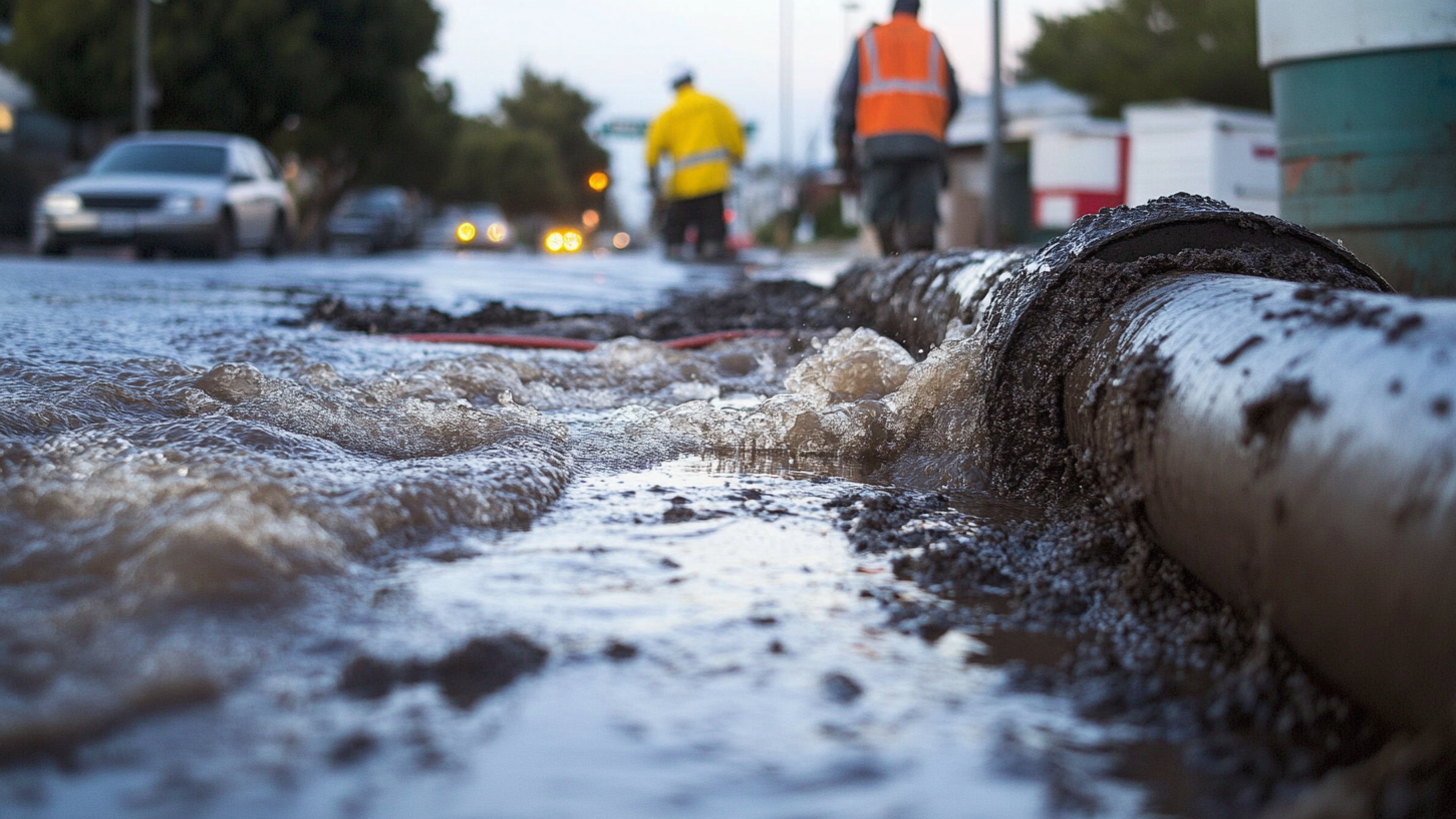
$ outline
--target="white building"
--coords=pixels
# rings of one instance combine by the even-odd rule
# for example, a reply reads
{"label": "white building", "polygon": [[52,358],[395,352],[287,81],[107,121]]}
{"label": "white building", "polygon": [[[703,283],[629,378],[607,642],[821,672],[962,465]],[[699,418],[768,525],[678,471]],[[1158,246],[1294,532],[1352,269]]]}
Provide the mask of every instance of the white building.
{"label": "white building", "polygon": [[1122,122],[1089,119],[1046,126],[1031,135],[1029,173],[1032,198],[1032,225],[1039,230],[1066,230],[1080,216],[1125,203],[1127,199],[1129,137]]}
{"label": "white building", "polygon": [[[1086,98],[1043,81],[1006,88],[1002,181],[1002,235],[1006,241],[1037,244],[1068,228],[1078,217],[1120,204],[1137,205],[1158,197],[1180,192],[1206,195],[1251,212],[1277,215],[1279,182],[1277,139],[1272,115],[1188,101],[1127,105],[1123,120],[1095,119]],[[980,240],[983,202],[990,186],[984,150],[991,134],[988,98],[968,97],[946,133],[950,152],[949,185],[942,198],[941,246],[976,246]]]}
{"label": "white building", "polygon": [[1178,102],[1128,105],[1124,110],[1131,150],[1126,204],[1136,205],[1170,193],[1185,192],[1213,197],[1241,210],[1278,216],[1279,187],[1278,143],[1274,119],[1268,114],[1193,102]]}

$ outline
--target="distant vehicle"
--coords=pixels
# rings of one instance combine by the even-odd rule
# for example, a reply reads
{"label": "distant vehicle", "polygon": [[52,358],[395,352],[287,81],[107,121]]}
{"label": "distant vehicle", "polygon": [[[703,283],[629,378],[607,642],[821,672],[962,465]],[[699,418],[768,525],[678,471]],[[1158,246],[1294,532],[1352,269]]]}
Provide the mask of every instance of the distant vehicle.
{"label": "distant vehicle", "polygon": [[551,254],[573,254],[581,251],[585,246],[585,240],[583,235],[578,229],[566,227],[553,229],[547,232],[543,240],[543,248]]}
{"label": "distant vehicle", "polygon": [[344,195],[327,222],[325,239],[328,244],[345,244],[360,245],[369,252],[380,252],[391,249],[419,247],[423,226],[418,198],[398,187],[387,186],[370,188]]}
{"label": "distant vehicle", "polygon": [[484,203],[448,209],[445,215],[445,225],[450,228],[455,246],[462,248],[509,249],[515,244],[514,232],[501,209],[493,204]]}
{"label": "distant vehicle", "polygon": [[160,250],[226,259],[241,249],[258,249],[270,257],[286,249],[296,222],[296,210],[276,158],[254,140],[242,136],[201,132],[156,132],[120,139],[95,159],[85,174],[55,184],[41,196],[34,217],[33,246],[45,255],[64,255],[79,245],[133,245],[139,258],[151,258]]}

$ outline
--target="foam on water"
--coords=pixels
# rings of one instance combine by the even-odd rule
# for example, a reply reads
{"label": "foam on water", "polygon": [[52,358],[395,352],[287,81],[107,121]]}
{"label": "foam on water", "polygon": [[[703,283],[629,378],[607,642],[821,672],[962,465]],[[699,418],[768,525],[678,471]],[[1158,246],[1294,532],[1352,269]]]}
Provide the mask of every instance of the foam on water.
{"label": "foam on water", "polygon": [[844,330],[794,367],[783,380],[783,390],[746,409],[713,400],[691,401],[659,411],[614,416],[614,422],[627,431],[679,441],[679,448],[693,449],[683,441],[694,441],[699,451],[738,456],[778,453],[880,464],[902,484],[954,489],[971,489],[981,487],[984,416],[978,409],[983,392],[975,384],[980,348],[972,340],[955,340],[934,350],[927,360],[918,363],[903,347],[869,329]]}
{"label": "foam on water", "polygon": [[[74,363],[63,368],[7,363],[0,417],[0,589],[7,610],[28,609],[0,627],[0,639],[16,659],[3,674],[9,694],[0,698],[0,746],[15,748],[94,730],[159,702],[209,696],[226,689],[239,667],[186,628],[171,627],[160,641],[136,619],[185,608],[267,600],[294,594],[308,578],[345,575],[454,529],[524,525],[552,503],[577,469],[631,469],[689,454],[783,454],[858,461],[884,454],[897,431],[912,428],[916,401],[902,395],[907,385],[926,393],[927,369],[951,367],[937,359],[919,366],[901,346],[861,329],[796,352],[786,339],[751,338],[701,351],[675,351],[632,338],[609,342],[590,354],[494,352],[438,356],[357,378],[288,350],[200,369],[167,359]],[[62,639],[77,629],[88,639]]]}
{"label": "foam on water", "polygon": [[[496,526],[528,520],[557,495],[571,473],[566,428],[531,409],[513,404],[486,408],[407,397],[384,402],[355,387],[323,388],[265,375],[250,364],[223,364],[202,373],[176,374],[157,383],[158,390],[118,387],[112,372],[76,383],[52,405],[7,403],[4,452],[0,457],[0,511],[11,525],[0,554],[0,577],[16,583],[72,575],[103,578],[135,594],[203,593],[268,587],[302,574],[338,571],[349,554],[360,554],[383,537],[415,538],[454,525]],[[118,404],[132,415],[125,424],[82,423]],[[155,364],[149,370],[177,373]]]}
{"label": "foam on water", "polygon": [[312,367],[310,383],[265,374],[252,364],[226,363],[204,371],[164,359],[30,369],[11,363],[0,403],[0,602],[7,613],[0,633],[0,752],[66,741],[162,703],[216,695],[240,665],[186,625],[153,630],[140,623],[173,612],[294,596],[306,578],[342,575],[456,527],[498,527],[524,524],[552,503],[572,476],[566,427],[530,408],[509,403],[478,407],[454,396],[391,396],[376,384],[346,383],[325,367]]}

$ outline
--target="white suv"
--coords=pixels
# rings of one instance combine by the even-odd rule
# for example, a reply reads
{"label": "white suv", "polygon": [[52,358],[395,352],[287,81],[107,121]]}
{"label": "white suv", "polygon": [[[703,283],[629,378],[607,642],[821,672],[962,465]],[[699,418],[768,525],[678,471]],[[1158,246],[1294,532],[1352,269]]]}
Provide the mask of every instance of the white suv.
{"label": "white suv", "polygon": [[259,249],[269,256],[284,250],[296,223],[296,210],[276,159],[256,141],[240,136],[199,132],[156,132],[120,139],[97,157],[85,174],[55,184],[40,198],[34,216],[33,245],[40,254],[65,255],[73,246],[95,244],[131,244],[140,258],[150,258],[160,249],[227,259],[239,249]]}

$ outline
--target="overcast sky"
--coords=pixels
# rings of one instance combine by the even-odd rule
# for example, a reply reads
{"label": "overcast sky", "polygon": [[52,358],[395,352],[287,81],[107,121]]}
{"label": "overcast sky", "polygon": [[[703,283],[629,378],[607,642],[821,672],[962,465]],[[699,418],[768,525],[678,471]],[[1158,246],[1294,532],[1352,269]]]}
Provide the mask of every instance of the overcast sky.
{"label": "overcast sky", "polygon": [[[514,91],[522,65],[575,86],[600,104],[597,120],[616,118],[650,119],[672,101],[666,80],[674,62],[694,67],[700,89],[723,99],[745,120],[756,122],[757,132],[749,146],[749,162],[777,162],[780,155],[780,12],[785,2],[792,7],[793,118],[790,127],[795,162],[829,160],[827,134],[833,90],[849,53],[851,33],[861,33],[870,22],[888,18],[890,0],[677,0],[433,0],[445,16],[438,52],[426,64],[433,76],[453,82],[459,111],[482,114],[494,110],[498,96]],[[990,0],[924,0],[920,21],[938,33],[966,91],[983,91],[988,87],[990,59]],[[1057,16],[1104,4],[1104,0],[1002,0],[1004,52],[1009,66],[1035,36],[1034,14]],[[613,139],[604,143],[612,151],[618,201],[630,221],[642,210],[628,188],[641,188],[640,141]]]}

